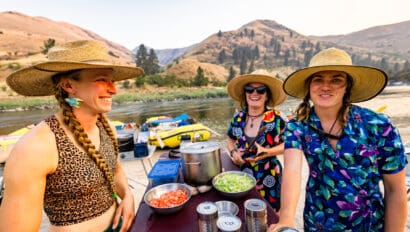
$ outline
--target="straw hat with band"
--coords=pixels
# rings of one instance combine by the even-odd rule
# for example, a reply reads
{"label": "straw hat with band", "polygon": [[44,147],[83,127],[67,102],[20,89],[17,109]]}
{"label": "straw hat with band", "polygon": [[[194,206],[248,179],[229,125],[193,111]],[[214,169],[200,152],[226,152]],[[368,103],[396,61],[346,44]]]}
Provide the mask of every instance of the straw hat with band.
{"label": "straw hat with band", "polygon": [[284,81],[283,88],[286,93],[291,96],[302,99],[307,95],[307,87],[305,83],[308,78],[315,73],[322,71],[342,71],[348,74],[353,79],[353,85],[349,101],[353,103],[365,101],[371,99],[379,94],[383,90],[387,83],[387,74],[381,70],[373,67],[352,65],[351,57],[344,51],[336,48],[330,48],[320,52],[314,56],[312,58],[308,67],[294,72],[288,76],[288,78]]}
{"label": "straw hat with band", "polygon": [[119,81],[140,76],[145,72],[142,69],[138,67],[119,65],[114,64],[111,60],[106,47],[101,42],[90,40],[81,40],[79,41],[69,42],[52,48],[49,50],[48,57],[48,61],[25,68],[19,70],[9,75],[6,80],[8,85],[16,92],[19,94],[27,96],[46,96],[55,94],[55,86],[52,81],[52,76],[58,73],[72,70],[100,68],[111,68],[113,71],[113,81]]}
{"label": "straw hat with band", "polygon": [[247,84],[255,82],[263,84],[269,88],[272,95],[267,104],[268,106],[273,107],[279,105],[286,100],[287,97],[282,88],[282,80],[278,79],[260,71],[252,72],[254,73],[238,76],[234,78],[228,83],[227,88],[228,93],[231,98],[236,101],[241,102],[241,98],[244,93],[244,88]]}

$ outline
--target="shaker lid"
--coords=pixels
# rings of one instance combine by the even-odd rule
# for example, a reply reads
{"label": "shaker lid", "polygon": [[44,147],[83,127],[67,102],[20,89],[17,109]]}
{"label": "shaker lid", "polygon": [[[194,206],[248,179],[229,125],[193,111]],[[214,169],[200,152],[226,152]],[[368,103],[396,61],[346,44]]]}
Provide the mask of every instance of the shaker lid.
{"label": "shaker lid", "polygon": [[241,228],[242,224],[242,223],[239,217],[231,215],[225,215],[218,217],[217,222],[217,228],[224,232],[238,231]]}
{"label": "shaker lid", "polygon": [[262,211],[266,210],[266,203],[259,199],[253,198],[245,201],[244,204],[245,209],[253,212],[256,211]]}
{"label": "shaker lid", "polygon": [[217,213],[218,209],[217,205],[214,202],[206,201],[199,204],[196,209],[197,212],[199,217],[202,218],[207,219],[205,218],[217,217]]}

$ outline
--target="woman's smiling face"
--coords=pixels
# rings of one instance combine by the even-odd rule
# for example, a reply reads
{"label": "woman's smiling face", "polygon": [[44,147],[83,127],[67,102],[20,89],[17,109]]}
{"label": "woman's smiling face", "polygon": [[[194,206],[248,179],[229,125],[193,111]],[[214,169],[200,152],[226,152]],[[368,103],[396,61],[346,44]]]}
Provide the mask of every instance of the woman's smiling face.
{"label": "woman's smiling face", "polygon": [[312,75],[309,87],[310,94],[310,98],[316,107],[322,107],[326,108],[331,107],[340,107],[343,103],[343,97],[346,92],[347,80],[347,73],[340,71],[322,71],[316,73]]}
{"label": "woman's smiling face", "polygon": [[112,97],[117,93],[117,89],[115,85],[113,80],[112,69],[85,69],[80,71],[80,77],[78,81],[72,79],[68,81],[70,81],[73,89],[71,95],[84,101],[80,105],[81,110],[87,110],[91,113],[97,114],[100,113],[105,113],[111,111],[112,101]]}
{"label": "woman's smiling face", "polygon": [[[264,107],[266,102],[267,102],[267,95],[266,88],[267,88],[264,84],[254,82],[256,83],[249,83],[245,86],[246,99],[247,103],[249,107]],[[263,88],[264,86],[265,90],[263,92]],[[254,89],[251,91],[252,87]],[[246,90],[247,89],[248,87],[248,90]]]}

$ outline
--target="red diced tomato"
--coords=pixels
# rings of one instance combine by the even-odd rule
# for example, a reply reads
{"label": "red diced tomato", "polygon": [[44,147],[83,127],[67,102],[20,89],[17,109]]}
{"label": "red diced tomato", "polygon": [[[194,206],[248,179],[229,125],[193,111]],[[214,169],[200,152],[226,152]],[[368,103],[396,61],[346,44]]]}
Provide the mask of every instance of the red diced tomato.
{"label": "red diced tomato", "polygon": [[155,207],[162,208],[166,208],[180,205],[182,203],[187,200],[188,196],[188,193],[182,190],[174,190],[163,194],[161,194],[159,198],[155,198],[150,201],[150,205]]}

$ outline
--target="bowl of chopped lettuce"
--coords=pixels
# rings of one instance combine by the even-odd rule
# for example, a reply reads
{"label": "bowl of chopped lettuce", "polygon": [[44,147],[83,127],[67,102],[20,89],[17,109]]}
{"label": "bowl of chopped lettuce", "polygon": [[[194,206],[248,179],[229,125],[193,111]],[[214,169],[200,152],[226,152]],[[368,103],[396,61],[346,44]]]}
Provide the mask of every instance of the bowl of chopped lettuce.
{"label": "bowl of chopped lettuce", "polygon": [[227,171],[219,174],[214,177],[212,181],[213,187],[221,194],[227,197],[240,198],[245,196],[253,189],[256,184],[255,178],[251,175],[247,173],[239,171]]}

